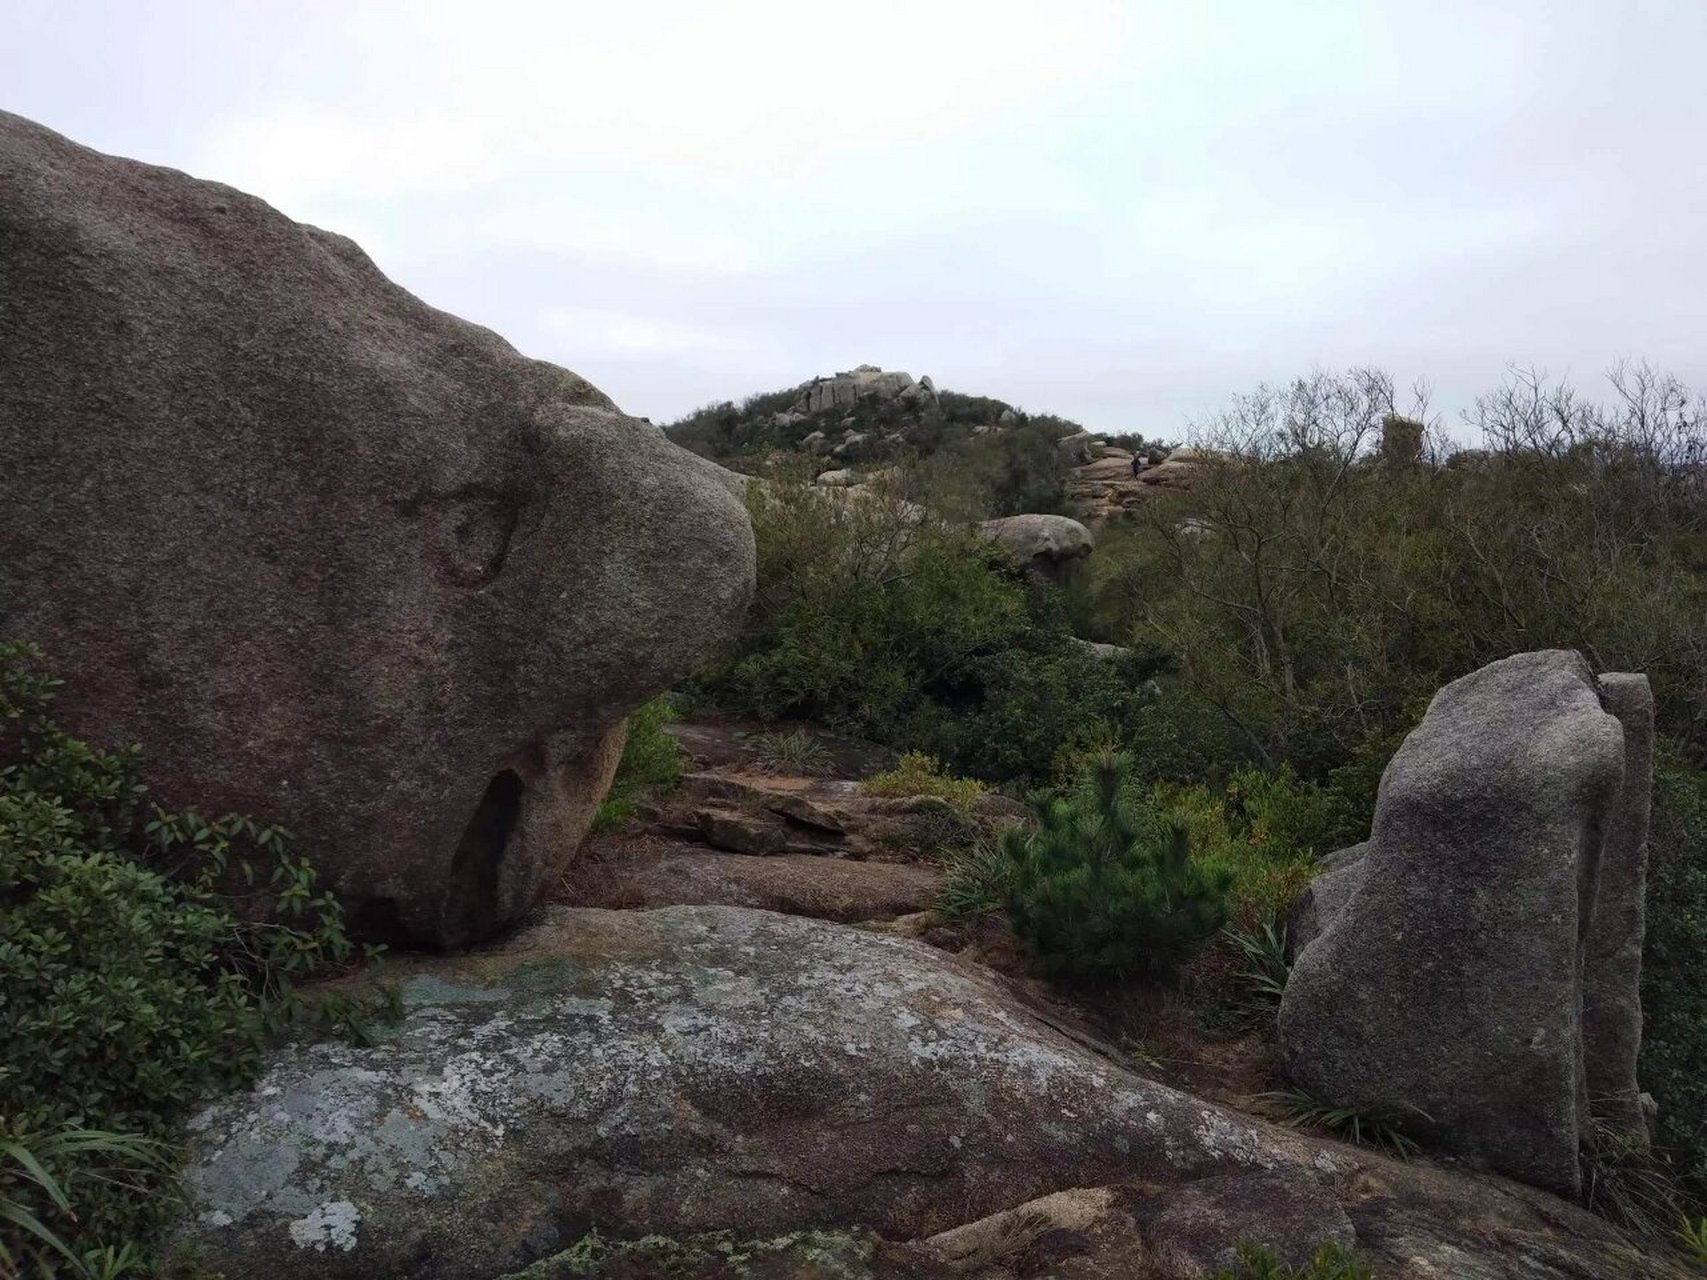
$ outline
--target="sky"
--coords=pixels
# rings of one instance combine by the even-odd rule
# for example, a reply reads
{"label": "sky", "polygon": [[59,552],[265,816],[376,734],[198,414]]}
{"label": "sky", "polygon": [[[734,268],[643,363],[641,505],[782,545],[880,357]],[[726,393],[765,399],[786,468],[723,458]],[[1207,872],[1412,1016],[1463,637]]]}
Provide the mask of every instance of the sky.
{"label": "sky", "polygon": [[1368,364],[1429,383],[1446,423],[1515,363],[1593,386],[1618,358],[1647,359],[1707,388],[1707,0],[1144,0],[765,2],[442,3],[435,0],[0,0],[0,104],[87,145],[234,184],[297,218],[353,236],[391,277],[430,303],[495,329],[525,353],[574,368],[635,414],[666,422],[696,408],[870,362],[1107,430],[1173,437],[1259,383]]}

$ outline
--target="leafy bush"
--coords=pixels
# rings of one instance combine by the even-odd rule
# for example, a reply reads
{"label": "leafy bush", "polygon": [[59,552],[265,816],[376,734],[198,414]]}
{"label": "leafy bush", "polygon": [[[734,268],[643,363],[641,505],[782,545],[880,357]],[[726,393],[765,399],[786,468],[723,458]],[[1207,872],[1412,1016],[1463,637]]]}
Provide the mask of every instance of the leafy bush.
{"label": "leafy bush", "polygon": [[740,646],[732,658],[700,674],[696,691],[722,710],[766,720],[805,719],[906,750],[924,751],[955,772],[992,780],[1048,781],[1061,761],[1084,751],[1140,716],[1147,694],[1130,674],[1078,651],[1047,588],[1035,583],[972,527],[922,518],[915,506],[891,494],[850,503],[803,485],[778,482],[752,491],[750,501],[760,553],[758,594]]}
{"label": "leafy bush", "polygon": [[[235,815],[215,820],[148,807],[136,749],[103,752],[71,737],[50,718],[56,680],[42,672],[40,652],[25,644],[0,643],[0,796],[0,1086],[6,1100],[6,1149],[32,1176],[8,1179],[0,1245],[16,1256],[34,1257],[44,1246],[21,1219],[71,1221],[54,1188],[75,1192],[76,1252],[145,1233],[160,1210],[164,1176],[158,1167],[136,1167],[133,1185],[103,1180],[94,1170],[143,1138],[163,1136],[176,1109],[208,1091],[244,1083],[254,1072],[264,1035],[312,1010],[353,1022],[362,1012],[347,1002],[310,1004],[295,993],[296,980],[353,956],[336,901],[317,891],[313,870],[288,852],[288,833]],[[272,911],[265,924],[237,917],[219,887],[241,887]],[[75,1135],[90,1128],[118,1135],[108,1142]]]}
{"label": "leafy bush", "polygon": [[1308,1263],[1300,1267],[1282,1265],[1272,1251],[1266,1247],[1246,1242],[1237,1247],[1239,1262],[1235,1268],[1218,1270],[1211,1280],[1374,1280],[1370,1268],[1337,1243],[1329,1241],[1322,1244]]}
{"label": "leafy bush", "polygon": [[1166,976],[1225,924],[1230,874],[1199,865],[1191,860],[1187,832],[1154,807],[1135,803],[1131,762],[1116,754],[1107,753],[1092,766],[1074,793],[1041,806],[1037,831],[1015,828],[1003,834],[1003,846],[1014,865],[1006,906],[1016,932],[1029,947],[1041,972],[1052,977],[1085,980],[1111,979],[1137,973]]}
{"label": "leafy bush", "polygon": [[646,790],[662,794],[674,788],[680,780],[682,769],[680,745],[665,727],[675,718],[674,708],[667,696],[660,696],[643,705],[630,715],[623,752],[610,788],[595,814],[594,831],[607,831],[620,827],[634,815],[636,796]]}
{"label": "leafy bush", "polygon": [[976,779],[954,777],[941,773],[935,761],[922,753],[915,752],[904,755],[896,768],[879,774],[861,783],[860,789],[863,794],[880,797],[932,796],[945,800],[963,814],[969,814],[986,788]]}
{"label": "leafy bush", "polygon": [[1248,933],[1267,927],[1293,903],[1317,872],[1316,836],[1330,820],[1327,796],[1317,787],[1299,783],[1285,767],[1273,774],[1251,767],[1239,769],[1218,796],[1207,786],[1158,788],[1157,797],[1189,834],[1194,860],[1229,876],[1233,927]]}

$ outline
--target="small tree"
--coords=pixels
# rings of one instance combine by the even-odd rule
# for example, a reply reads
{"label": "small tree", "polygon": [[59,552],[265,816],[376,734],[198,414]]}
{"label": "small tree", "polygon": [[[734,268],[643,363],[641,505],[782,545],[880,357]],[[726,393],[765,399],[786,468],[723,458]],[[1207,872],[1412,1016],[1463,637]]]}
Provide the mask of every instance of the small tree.
{"label": "small tree", "polygon": [[1226,924],[1230,873],[1193,864],[1185,829],[1152,806],[1136,801],[1132,764],[1126,757],[1107,751],[1090,766],[1076,791],[1041,808],[1037,830],[1010,829],[1002,845],[1015,866],[1006,906],[1015,931],[1026,942],[1044,976],[1083,981],[1110,980],[1136,974],[1168,975]]}

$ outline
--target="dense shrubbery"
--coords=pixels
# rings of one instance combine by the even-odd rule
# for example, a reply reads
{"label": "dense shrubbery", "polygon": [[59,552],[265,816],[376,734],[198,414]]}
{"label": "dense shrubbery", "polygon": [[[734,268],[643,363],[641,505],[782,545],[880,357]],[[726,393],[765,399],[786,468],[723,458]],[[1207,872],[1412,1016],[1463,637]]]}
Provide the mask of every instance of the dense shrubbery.
{"label": "dense shrubbery", "polygon": [[971,528],[922,518],[899,499],[836,500],[806,486],[779,483],[754,489],[750,501],[760,550],[760,587],[745,637],[732,659],[701,675],[696,690],[726,710],[767,719],[804,719],[933,756],[952,772],[1000,781],[1046,781],[1136,716],[1147,695],[1131,674],[1079,650],[1050,594]]}
{"label": "dense shrubbery", "polygon": [[[352,957],[337,904],[316,890],[313,870],[289,853],[286,832],[234,816],[216,820],[149,807],[136,751],[101,752],[67,735],[50,717],[55,681],[42,672],[39,653],[21,644],[0,644],[0,844],[0,1091],[7,1101],[0,1139],[40,1161],[39,1178],[0,1171],[1,1247],[16,1257],[36,1257],[44,1246],[22,1227],[20,1212],[74,1243],[79,1255],[147,1233],[163,1204],[164,1162],[140,1158],[136,1137],[162,1137],[176,1109],[211,1090],[239,1084],[253,1074],[264,1035],[306,1008],[292,988],[297,978]],[[240,921],[215,885],[243,881],[274,910],[272,924]],[[79,1139],[84,1129],[132,1135],[116,1142]],[[346,1004],[320,1010],[348,1018],[356,1011]],[[49,1184],[75,1197],[62,1204]]]}
{"label": "dense shrubbery", "polygon": [[1248,766],[1236,771],[1225,788],[1159,786],[1158,799],[1188,833],[1195,862],[1228,875],[1230,886],[1231,924],[1239,930],[1258,931],[1282,914],[1317,873],[1317,857],[1332,850],[1318,849],[1315,842],[1330,823],[1331,798],[1319,787],[1298,783],[1284,766],[1276,775]]}
{"label": "dense shrubbery", "polygon": [[1014,828],[1003,834],[1002,845],[1012,865],[1005,906],[1016,933],[1029,947],[1040,973],[1064,979],[1095,981],[1137,974],[1168,975],[1220,930],[1226,919],[1231,873],[1192,860],[1187,832],[1160,809],[1141,800],[1130,762],[1110,752],[1094,761],[1074,790],[1039,807],[1037,829]]}
{"label": "dense shrubbery", "polygon": [[1656,685],[1664,730],[1707,748],[1707,510],[1706,429],[1675,385],[1644,372],[1624,374],[1620,410],[1598,410],[1563,390],[1519,382],[1480,402],[1475,418],[1487,450],[1390,461],[1374,450],[1396,409],[1391,384],[1374,374],[1316,378],[1244,399],[1204,435],[1217,451],[1199,464],[1193,488],[1144,505],[1140,527],[1098,548],[1093,581],[1074,604],[1086,634],[1172,654],[1198,716],[1217,722],[1226,751],[1274,767],[1284,762],[1316,781],[1411,723],[1439,684],[1513,652],[1553,646],[1582,649],[1603,669],[1645,670]]}

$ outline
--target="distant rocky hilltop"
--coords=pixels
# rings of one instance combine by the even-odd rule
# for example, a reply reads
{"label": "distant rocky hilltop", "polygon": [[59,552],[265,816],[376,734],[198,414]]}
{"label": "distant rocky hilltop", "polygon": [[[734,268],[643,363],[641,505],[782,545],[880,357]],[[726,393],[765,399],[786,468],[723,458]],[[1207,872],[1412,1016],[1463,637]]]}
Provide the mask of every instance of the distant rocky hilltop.
{"label": "distant rocky hilltop", "polygon": [[664,428],[672,441],[721,461],[768,449],[797,449],[828,454],[841,461],[874,461],[892,457],[909,448],[930,453],[950,440],[962,439],[1028,419],[1011,405],[992,398],[939,391],[932,379],[863,363],[850,370],[815,377],[789,388],[709,405]]}
{"label": "distant rocky hilltop", "polygon": [[864,364],[781,390],[708,405],[664,429],[674,442],[733,467],[750,469],[755,460],[779,453],[820,459],[818,484],[844,488],[863,485],[870,469],[908,457],[923,459],[941,453],[962,453],[976,470],[978,463],[1007,475],[1010,492],[998,499],[995,516],[1068,511],[1091,524],[1118,516],[1162,490],[1188,487],[1197,454],[1132,433],[1103,437],[1057,415],[1029,413],[998,399],[938,389],[932,379]]}

